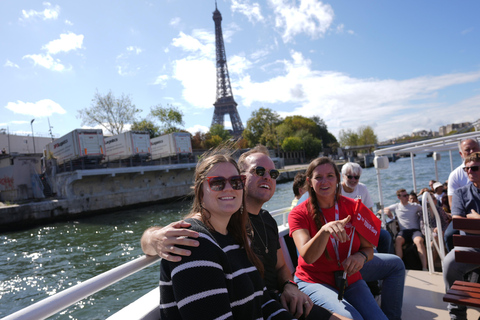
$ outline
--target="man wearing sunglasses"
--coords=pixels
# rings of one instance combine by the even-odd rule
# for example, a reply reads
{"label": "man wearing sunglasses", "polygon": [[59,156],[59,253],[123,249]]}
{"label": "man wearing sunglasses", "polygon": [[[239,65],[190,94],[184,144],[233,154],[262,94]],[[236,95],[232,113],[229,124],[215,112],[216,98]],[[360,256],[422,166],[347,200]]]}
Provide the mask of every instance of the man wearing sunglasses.
{"label": "man wearing sunglasses", "polygon": [[385,213],[391,218],[393,218],[393,212],[397,217],[400,230],[395,240],[395,254],[401,258],[403,257],[403,246],[405,242],[409,243],[413,242],[416,246],[422,265],[422,270],[427,270],[426,249],[422,232],[423,226],[423,216],[422,207],[415,203],[411,203],[408,201],[409,195],[405,189],[399,189],[396,193],[400,202],[385,208]]}
{"label": "man wearing sunglasses", "polygon": [[[285,261],[279,242],[278,228],[276,222],[267,211],[262,209],[263,204],[269,201],[275,192],[277,179],[280,173],[276,170],[273,162],[268,155],[268,149],[263,146],[258,146],[239,156],[238,164],[241,172],[246,177],[245,186],[245,202],[252,226],[251,237],[253,249],[264,265],[264,279],[267,289],[271,291],[273,297],[280,300],[282,304],[295,318],[306,319],[340,319],[347,320],[346,318],[332,313],[324,308],[314,305],[310,298],[299,290]],[[146,255],[157,255],[170,261],[180,261],[182,256],[189,256],[191,251],[177,246],[198,246],[198,242],[192,238],[198,238],[198,233],[186,228],[191,225],[180,220],[163,228],[153,227],[146,230],[141,239],[142,249]],[[278,296],[276,289],[283,294]]]}
{"label": "man wearing sunglasses", "polygon": [[[470,219],[480,219],[480,169],[480,152],[475,152],[465,158],[463,169],[467,176],[470,183],[463,187],[457,189],[453,194],[451,212],[454,219],[457,217],[466,217]],[[480,249],[468,247],[455,247],[455,250],[450,251],[445,258],[443,264],[443,274],[446,290],[449,290],[455,280],[464,280],[464,275],[478,268],[477,264],[461,263],[455,262],[455,251],[461,251],[480,252]],[[451,319],[466,319],[466,306],[462,306],[450,303],[447,306]],[[468,235],[480,235],[480,230],[472,230]]]}
{"label": "man wearing sunglasses", "polygon": [[[463,169],[464,165],[464,160],[471,154],[476,152],[480,152],[480,147],[476,139],[469,138],[462,140],[458,142],[459,153],[462,159],[462,164],[450,173],[448,180],[447,191],[449,206],[452,207],[452,198],[455,190],[466,185],[470,183],[466,173]],[[450,224],[445,231],[444,236],[445,243],[448,251],[453,250],[453,235],[458,233],[458,231],[454,230],[452,224]]]}

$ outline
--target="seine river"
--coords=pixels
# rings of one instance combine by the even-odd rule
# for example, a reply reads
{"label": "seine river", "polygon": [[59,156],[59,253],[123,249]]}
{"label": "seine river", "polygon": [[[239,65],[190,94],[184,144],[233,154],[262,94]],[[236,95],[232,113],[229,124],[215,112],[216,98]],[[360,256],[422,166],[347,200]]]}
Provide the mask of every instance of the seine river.
{"label": "seine river", "polygon": [[[37,227],[24,231],[0,234],[0,318],[5,316],[83,281],[141,256],[142,252],[139,241],[144,230],[153,225],[166,225],[184,216],[189,211],[190,199],[171,203],[120,211],[95,217]],[[51,317],[50,319],[104,319],[157,286],[159,278],[158,263],[86,299]],[[396,202],[395,190],[405,188],[409,192],[413,189],[411,163],[411,158],[402,158],[390,164],[389,168],[380,171],[385,206]],[[414,158],[417,181],[417,191],[424,187],[428,187],[428,180],[435,179],[434,160],[421,154]],[[277,190],[272,200],[263,207],[269,211],[289,206],[293,197],[292,182],[277,185]],[[373,167],[364,170],[360,181],[366,184],[375,202],[379,201],[376,171]],[[439,181],[444,182],[448,177],[450,170],[450,162],[448,153],[442,153],[442,159],[438,163]],[[453,168],[462,163],[457,151],[453,152]]]}

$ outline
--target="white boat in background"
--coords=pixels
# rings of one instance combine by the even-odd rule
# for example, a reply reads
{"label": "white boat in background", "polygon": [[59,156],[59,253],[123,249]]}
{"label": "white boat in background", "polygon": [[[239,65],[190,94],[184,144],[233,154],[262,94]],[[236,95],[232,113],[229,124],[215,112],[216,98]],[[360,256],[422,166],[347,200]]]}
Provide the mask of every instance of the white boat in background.
{"label": "white boat in background", "polygon": [[[35,320],[44,319],[57,313],[85,298],[147,267],[158,267],[159,257],[143,256],[74,286],[5,317],[1,320]],[[430,246],[427,246],[429,271],[406,270],[406,277],[402,315],[402,319],[450,319],[447,310],[447,303],[443,302],[443,297],[445,290],[442,273],[434,271],[432,254]],[[473,132],[464,134],[428,140],[374,151],[376,155],[375,163],[379,192],[380,204],[383,208],[383,198],[381,190],[381,177],[380,170],[388,168],[388,158],[386,162],[382,157],[398,152],[415,154],[422,153],[434,152],[435,166],[437,159],[435,153],[442,151],[449,151],[452,171],[454,167],[452,160],[451,152],[458,149],[458,141],[467,138],[480,138],[480,132]],[[106,319],[111,320],[160,320],[159,309],[160,293],[157,287]],[[296,264],[297,253],[292,240],[288,235],[287,215],[290,209],[285,208],[271,212],[279,224],[280,243],[287,263],[293,274]],[[467,317],[477,319],[480,315],[478,310],[469,307]],[[427,244],[432,237],[431,230],[428,225],[428,219],[425,219]],[[414,191],[416,188],[414,161],[414,157],[411,155],[413,178]],[[426,207],[427,201],[433,201],[427,192],[422,201]],[[443,253],[443,244],[439,243],[436,250]],[[439,226],[439,214],[434,211]],[[442,260],[444,255],[440,255]]]}

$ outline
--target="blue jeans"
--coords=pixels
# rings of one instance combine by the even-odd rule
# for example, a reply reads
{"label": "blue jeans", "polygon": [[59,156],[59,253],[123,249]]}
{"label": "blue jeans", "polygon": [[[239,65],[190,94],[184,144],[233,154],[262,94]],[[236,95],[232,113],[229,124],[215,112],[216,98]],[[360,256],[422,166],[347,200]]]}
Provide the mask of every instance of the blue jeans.
{"label": "blue jeans", "polygon": [[312,283],[303,281],[295,276],[295,281],[298,285],[300,290],[309,296],[314,303],[343,316],[351,318],[355,320],[378,320],[376,319],[386,320],[387,318],[378,305],[365,282],[366,281],[360,280],[348,286],[345,291],[344,298],[340,303],[338,300],[338,293],[337,289],[325,284]]}
{"label": "blue jeans", "polygon": [[383,253],[393,253],[392,238],[391,234],[386,230],[385,229],[381,229],[377,249],[378,252]]}
{"label": "blue jeans", "polygon": [[[445,257],[443,264],[443,276],[445,285],[447,290],[451,287],[456,280],[464,281],[464,275],[478,268],[478,265],[474,264],[464,263],[460,263],[455,261],[455,250],[476,252],[480,252],[480,249],[478,249],[467,247],[455,247],[455,249],[449,252]],[[466,320],[466,313],[467,307],[463,305],[457,305],[449,302],[447,307],[451,319],[462,320]]]}
{"label": "blue jeans", "polygon": [[444,232],[444,238],[447,251],[448,252],[449,252],[454,248],[453,241],[453,236],[454,234],[458,234],[461,232],[457,231],[459,230],[453,229],[453,223],[449,223],[449,224],[445,231]]}
{"label": "blue jeans", "polygon": [[381,303],[381,308],[389,320],[397,320],[401,319],[401,315],[403,302],[403,296],[406,272],[403,261],[397,255],[389,254],[375,253],[373,259],[365,264],[360,271],[363,279],[367,282],[379,280],[382,280]]}

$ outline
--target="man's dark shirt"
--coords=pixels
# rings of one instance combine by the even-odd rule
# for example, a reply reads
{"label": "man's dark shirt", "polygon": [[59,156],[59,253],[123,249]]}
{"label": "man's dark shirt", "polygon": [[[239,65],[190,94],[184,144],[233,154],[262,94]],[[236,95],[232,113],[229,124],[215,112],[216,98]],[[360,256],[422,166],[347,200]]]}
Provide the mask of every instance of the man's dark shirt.
{"label": "man's dark shirt", "polygon": [[[268,211],[261,209],[259,215],[249,214],[250,220],[253,226],[252,228],[254,233],[252,243],[252,247],[255,253],[260,259],[264,266],[264,278],[265,284],[268,290],[278,290],[278,283],[276,267],[277,261],[277,250],[281,248],[279,243],[278,228],[277,224],[275,220]],[[265,245],[267,245],[268,253],[265,252]],[[267,233],[268,240],[267,242],[265,232]]]}
{"label": "man's dark shirt", "polygon": [[463,187],[456,189],[452,197],[452,205],[451,209],[452,215],[456,215],[464,217],[471,212],[472,208],[478,213],[480,213],[480,190],[471,183]]}

